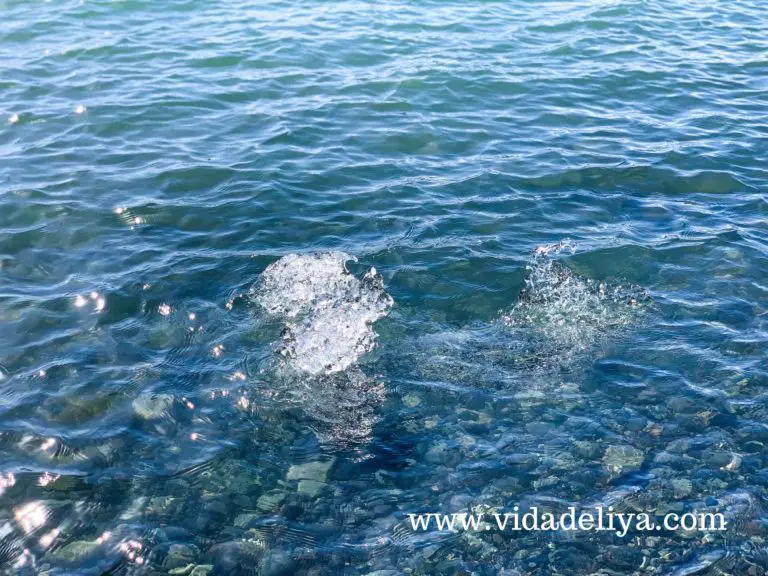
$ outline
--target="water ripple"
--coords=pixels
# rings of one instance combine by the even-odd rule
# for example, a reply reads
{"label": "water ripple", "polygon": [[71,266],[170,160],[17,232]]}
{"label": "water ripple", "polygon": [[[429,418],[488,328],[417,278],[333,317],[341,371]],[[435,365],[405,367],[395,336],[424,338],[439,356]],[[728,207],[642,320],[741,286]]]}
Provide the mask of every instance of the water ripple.
{"label": "water ripple", "polygon": [[[658,2],[293,2],[105,2],[9,0],[0,4],[0,324],[0,572],[12,574],[166,573],[192,565],[214,564],[214,572],[353,573],[526,573],[755,573],[766,570],[765,457],[768,236],[765,227],[767,42],[764,5],[753,0],[718,3]],[[631,539],[525,533],[505,538],[414,532],[404,524],[407,512],[599,502],[652,511],[721,510],[733,525],[725,535],[637,534]],[[568,238],[578,250],[535,254]],[[319,274],[303,283],[291,261]],[[259,293],[255,278],[278,280]]]}

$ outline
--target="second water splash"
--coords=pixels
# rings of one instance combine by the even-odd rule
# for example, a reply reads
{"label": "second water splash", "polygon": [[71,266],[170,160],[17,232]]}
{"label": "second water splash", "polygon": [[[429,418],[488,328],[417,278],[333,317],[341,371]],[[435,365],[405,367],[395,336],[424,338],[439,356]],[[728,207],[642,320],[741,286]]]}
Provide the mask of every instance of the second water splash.
{"label": "second water splash", "polygon": [[560,260],[560,256],[575,252],[575,247],[566,241],[555,245],[541,246],[535,250],[527,267],[527,275],[518,302],[490,323],[479,322],[457,330],[438,330],[417,338],[404,354],[416,377],[441,385],[485,389],[512,390],[558,386],[564,378],[570,378],[597,356],[603,347],[615,341],[627,329],[638,321],[649,308],[650,299],[646,291],[638,287],[597,281],[577,275]]}
{"label": "second water splash", "polygon": [[523,343],[526,350],[545,365],[564,367],[578,360],[622,329],[636,322],[646,309],[651,297],[640,287],[606,283],[578,276],[556,258],[562,253],[575,253],[576,246],[565,241],[558,244],[537,247],[527,268],[528,274],[518,302],[502,316],[503,323]]}

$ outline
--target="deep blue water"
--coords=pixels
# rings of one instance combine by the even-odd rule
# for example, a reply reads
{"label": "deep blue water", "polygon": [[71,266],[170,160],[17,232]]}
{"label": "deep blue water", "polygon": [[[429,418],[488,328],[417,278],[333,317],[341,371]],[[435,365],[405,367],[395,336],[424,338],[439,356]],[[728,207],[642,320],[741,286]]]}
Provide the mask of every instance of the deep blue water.
{"label": "deep blue water", "polygon": [[[728,574],[758,576],[768,571],[768,11],[764,2],[599,1],[147,2],[5,0],[0,3],[0,559],[3,574],[158,574],[195,574],[478,574]],[[727,532],[591,533],[414,533],[406,513],[509,508],[516,504],[554,510],[597,504],[650,513],[720,510],[730,521]]]}

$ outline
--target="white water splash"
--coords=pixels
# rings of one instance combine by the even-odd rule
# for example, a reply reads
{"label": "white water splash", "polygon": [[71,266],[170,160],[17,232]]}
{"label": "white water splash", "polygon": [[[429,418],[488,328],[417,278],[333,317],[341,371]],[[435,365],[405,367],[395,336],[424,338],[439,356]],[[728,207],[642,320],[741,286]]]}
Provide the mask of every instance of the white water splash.
{"label": "white water splash", "polygon": [[575,252],[574,244],[564,242],[536,248],[527,269],[528,274],[518,302],[502,315],[500,321],[488,323],[475,323],[459,330],[437,330],[408,343],[407,349],[395,360],[405,369],[414,370],[417,377],[450,386],[492,387],[505,390],[523,386],[527,388],[551,388],[560,386],[564,378],[571,377],[599,354],[601,348],[616,340],[622,332],[638,321],[648,308],[648,296],[643,290],[633,286],[613,285],[578,276],[558,260],[559,256]]}
{"label": "white water splash", "polygon": [[345,370],[357,362],[362,355],[372,350],[376,344],[376,333],[371,326],[375,321],[387,315],[394,301],[385,291],[382,278],[373,267],[361,280],[350,274],[345,266],[345,262],[356,259],[340,251],[320,254],[290,254],[267,267],[251,291],[257,303],[271,315],[282,317],[285,322],[284,340],[280,352],[294,369],[310,374],[329,374]]}
{"label": "white water splash", "polygon": [[528,274],[519,300],[502,319],[506,325],[527,333],[529,339],[536,342],[541,352],[550,351],[559,356],[561,361],[568,361],[570,356],[588,351],[610,332],[634,323],[649,297],[645,291],[633,286],[612,285],[578,276],[554,257],[564,252],[575,253],[575,246],[567,241],[558,244],[538,247],[534,252],[531,263],[527,266]]}

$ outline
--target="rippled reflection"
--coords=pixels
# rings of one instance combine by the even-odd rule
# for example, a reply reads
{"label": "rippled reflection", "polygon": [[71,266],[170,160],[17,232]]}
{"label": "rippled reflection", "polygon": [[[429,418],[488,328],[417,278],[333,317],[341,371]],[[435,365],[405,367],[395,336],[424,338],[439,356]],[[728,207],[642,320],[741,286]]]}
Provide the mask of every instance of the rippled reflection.
{"label": "rippled reflection", "polygon": [[[0,26],[0,284],[0,574],[53,576],[117,574],[124,576],[229,574],[526,574],[725,574],[754,576],[766,572],[766,332],[766,197],[765,6],[759,2],[355,2],[87,2],[63,0],[40,5],[4,1]],[[590,534],[415,534],[403,519],[408,512],[486,510],[518,505],[551,509],[594,503],[659,514],[704,510],[727,514],[728,533]]]}

